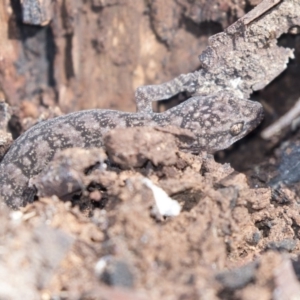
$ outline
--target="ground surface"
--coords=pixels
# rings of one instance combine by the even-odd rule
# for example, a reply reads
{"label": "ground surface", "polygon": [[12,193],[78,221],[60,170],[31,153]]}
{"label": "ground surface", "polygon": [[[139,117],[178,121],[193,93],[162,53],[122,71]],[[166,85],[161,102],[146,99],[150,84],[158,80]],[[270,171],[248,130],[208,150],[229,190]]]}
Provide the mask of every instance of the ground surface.
{"label": "ground surface", "polygon": [[[40,193],[39,200],[18,211],[0,210],[1,230],[0,299],[269,299],[298,299],[300,292],[300,267],[299,252],[300,248],[299,151],[299,131],[288,130],[272,141],[263,141],[260,137],[261,130],[287,111],[300,96],[300,35],[285,35],[280,40],[281,44],[295,48],[295,60],[291,61],[287,70],[266,88],[252,96],[263,104],[266,114],[264,123],[253,133],[228,150],[216,154],[216,158],[205,153],[194,155],[181,151],[187,133],[174,130],[148,129],[132,129],[113,131],[106,137],[104,150],[95,149],[87,150],[77,149],[62,151],[35,181]],[[229,24],[258,1],[211,1],[211,7],[204,1],[169,1],[168,9],[163,9],[156,0],[145,8],[141,3],[132,8],[136,1],[96,1],[83,2],[78,11],[69,3],[56,16],[50,32],[39,30],[25,39],[16,39],[14,30],[6,44],[7,58],[11,52],[10,43],[26,42],[25,50],[31,52],[38,40],[48,39],[51,34],[57,48],[56,73],[47,72],[51,80],[33,72],[35,65],[27,64],[31,58],[26,51],[20,66],[28,66],[22,71],[15,72],[15,57],[6,62],[7,70],[5,74],[2,60],[1,83],[3,87],[3,96],[11,105],[9,130],[0,132],[1,156],[11,141],[8,133],[12,132],[14,137],[40,120],[83,107],[114,107],[133,110],[132,96],[135,85],[161,82],[180,74],[197,68],[197,56],[206,45],[207,37]],[[91,56],[67,45],[72,34],[79,40],[88,39],[88,35],[78,35],[78,23],[60,23],[61,14],[69,16],[74,12],[79,12],[80,20],[91,27],[98,25],[101,30],[86,47],[98,62],[97,68]],[[173,217],[164,217],[157,212],[156,199],[163,197],[153,193],[153,185],[161,188],[182,206],[180,214]],[[143,38],[128,34],[124,44],[119,42],[123,34],[122,27],[116,20],[121,20],[134,31],[138,30]],[[66,192],[70,183],[84,188],[70,195]],[[109,34],[118,36],[118,44],[108,44],[106,40],[112,41]],[[91,9],[95,19],[85,23],[85,17]],[[147,49],[155,49],[153,56],[145,60]],[[71,50],[73,61],[64,61]],[[223,9],[216,11],[212,9],[216,3]],[[138,14],[142,22],[131,22]],[[65,28],[64,35],[60,35],[59,25]],[[168,27],[163,26],[161,20],[168,20]],[[18,73],[18,80],[13,80],[14,72]],[[109,21],[115,24],[111,33]],[[79,73],[79,60],[84,67]],[[203,14],[194,14],[201,7]],[[128,51],[128,44],[137,51]],[[99,73],[89,76],[92,69]],[[148,39],[148,48],[142,42]],[[85,58],[78,57],[76,50]],[[54,189],[59,197],[52,195]],[[108,75],[102,70],[109,70]]]}
{"label": "ground surface", "polygon": [[[2,299],[55,299],[143,299],[256,299],[289,299],[300,292],[300,285],[297,280],[299,265],[297,258],[300,246],[299,235],[300,220],[298,199],[290,189],[282,189],[286,197],[272,195],[272,189],[255,178],[237,172],[228,164],[218,164],[210,154],[194,155],[182,152],[180,148],[184,134],[173,130],[169,132],[153,129],[124,129],[111,132],[105,139],[108,156],[98,149],[84,150],[80,149],[66,150],[57,156],[36,182],[41,194],[50,195],[53,190],[61,192],[60,196],[67,202],[60,201],[56,196],[43,198],[19,211],[11,212],[5,210],[1,212],[1,246],[3,259],[0,270],[1,285],[0,290]],[[155,211],[155,198],[159,199],[144,181],[145,176],[154,184],[160,187],[181,204],[183,210],[177,217],[163,217]],[[86,187],[86,192],[66,195],[66,186],[75,182]],[[269,177],[272,171],[263,173]],[[64,174],[69,174],[67,181]]]}

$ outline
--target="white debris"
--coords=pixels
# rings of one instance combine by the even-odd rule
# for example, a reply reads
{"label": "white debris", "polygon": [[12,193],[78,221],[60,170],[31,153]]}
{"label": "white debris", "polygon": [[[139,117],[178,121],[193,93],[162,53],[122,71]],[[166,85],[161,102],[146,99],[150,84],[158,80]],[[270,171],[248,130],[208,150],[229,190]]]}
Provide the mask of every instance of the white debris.
{"label": "white debris", "polygon": [[9,213],[9,216],[12,222],[15,226],[17,226],[21,225],[24,220],[24,213],[20,211],[13,211]]}
{"label": "white debris", "polygon": [[10,213],[10,218],[14,221],[18,221],[22,220],[23,216],[23,212],[19,211],[13,211],[11,212]]}
{"label": "white debris", "polygon": [[142,181],[148,188],[152,190],[155,201],[155,206],[153,210],[154,215],[157,216],[157,215],[164,216],[176,216],[180,214],[181,208],[180,204],[175,200],[169,197],[165,191],[159,187],[152,183],[152,181],[146,178],[145,177]]}
{"label": "white debris", "polygon": [[96,264],[94,268],[94,269],[96,276],[101,277],[102,274],[105,270],[108,264],[112,259],[112,257],[111,255],[107,255],[102,257],[101,257]]}
{"label": "white debris", "polygon": [[232,87],[235,89],[241,84],[242,80],[240,77],[238,77],[229,81]]}

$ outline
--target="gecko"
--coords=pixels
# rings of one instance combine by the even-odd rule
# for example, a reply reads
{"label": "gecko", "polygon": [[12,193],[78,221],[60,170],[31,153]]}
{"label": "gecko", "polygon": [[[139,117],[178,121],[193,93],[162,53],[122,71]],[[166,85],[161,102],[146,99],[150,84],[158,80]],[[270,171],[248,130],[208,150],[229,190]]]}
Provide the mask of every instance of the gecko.
{"label": "gecko", "polygon": [[[96,109],[76,112],[38,123],[15,140],[0,163],[0,200],[15,209],[34,200],[35,190],[28,186],[30,178],[40,173],[59,150],[73,147],[90,148],[103,146],[103,137],[109,130],[120,127],[151,126],[157,126],[162,127],[171,125],[190,130],[195,135],[195,139],[186,150],[196,153],[202,151],[213,153],[228,147],[251,131],[259,124],[263,117],[263,110],[260,103],[249,100],[252,92],[263,88],[285,69],[288,59],[293,57],[293,50],[277,47],[275,40],[290,27],[297,25],[297,18],[288,16],[285,27],[279,22],[272,22],[272,18],[276,19],[281,18],[280,7],[288,6],[289,1],[275,0],[264,0],[254,10],[230,26],[224,31],[209,38],[209,45],[199,57],[200,61],[200,70],[187,74],[183,74],[168,82],[157,85],[143,86],[138,88],[135,95],[137,110],[136,114],[111,110],[100,110]],[[169,98],[181,92],[189,92],[191,98],[176,106],[162,113],[155,113],[152,109],[152,102]],[[266,28],[264,21],[273,26],[268,30],[261,32],[261,28]],[[276,32],[276,36],[270,34],[270,30]],[[297,17],[297,8],[293,12]],[[265,14],[265,18],[260,17]]]}
{"label": "gecko", "polygon": [[[0,199],[10,207],[16,209],[33,201],[36,191],[28,185],[30,178],[40,173],[53,158],[59,150],[76,147],[90,148],[103,146],[103,136],[110,130],[116,128],[149,126],[156,127],[175,126],[190,130],[195,136],[194,140],[188,147],[187,151],[195,153],[204,150],[211,153],[228,147],[236,141],[242,138],[259,124],[263,116],[263,109],[260,103],[249,100],[240,99],[234,92],[224,90],[208,96],[194,96],[174,107],[161,113],[154,112],[149,106],[137,105],[137,112],[133,113],[110,110],[95,109],[79,111],[38,123],[29,129],[13,142],[0,164]],[[138,103],[145,103],[141,91],[153,93],[153,86],[145,86],[137,90]],[[169,86],[174,84],[169,82]]]}

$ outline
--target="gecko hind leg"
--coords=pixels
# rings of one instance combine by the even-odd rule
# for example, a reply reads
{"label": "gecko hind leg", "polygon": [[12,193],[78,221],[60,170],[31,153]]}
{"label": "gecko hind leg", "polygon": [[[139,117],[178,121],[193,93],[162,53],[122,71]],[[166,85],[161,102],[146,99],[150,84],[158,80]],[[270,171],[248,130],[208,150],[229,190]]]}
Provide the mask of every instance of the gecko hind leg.
{"label": "gecko hind leg", "polygon": [[195,71],[194,73],[182,74],[170,81],[162,84],[156,85],[151,85],[141,86],[136,89],[135,95],[137,110],[138,113],[153,113],[152,106],[152,101],[166,100],[182,92],[188,92],[192,94],[196,91],[198,81],[197,80],[197,76]]}

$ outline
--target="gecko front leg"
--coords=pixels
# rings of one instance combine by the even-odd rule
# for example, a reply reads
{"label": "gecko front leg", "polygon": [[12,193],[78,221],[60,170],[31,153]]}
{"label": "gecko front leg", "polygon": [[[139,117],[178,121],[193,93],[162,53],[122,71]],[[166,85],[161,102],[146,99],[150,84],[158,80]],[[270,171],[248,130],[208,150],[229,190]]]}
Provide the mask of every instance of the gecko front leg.
{"label": "gecko front leg", "polygon": [[138,87],[135,93],[135,97],[137,109],[137,113],[143,113],[148,114],[153,112],[152,107],[152,101],[166,100],[177,94],[181,92],[188,92],[193,94],[196,90],[198,82],[197,79],[197,72],[193,72],[195,73],[182,74],[170,81],[162,84],[156,85],[150,85]]}

